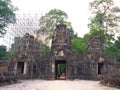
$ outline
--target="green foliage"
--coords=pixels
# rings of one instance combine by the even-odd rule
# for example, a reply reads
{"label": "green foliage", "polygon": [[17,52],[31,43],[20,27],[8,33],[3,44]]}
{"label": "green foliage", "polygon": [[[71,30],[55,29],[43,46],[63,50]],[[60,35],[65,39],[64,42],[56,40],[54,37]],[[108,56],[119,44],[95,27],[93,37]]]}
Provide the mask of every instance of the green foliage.
{"label": "green foliage", "polygon": [[74,32],[73,28],[71,27],[72,28],[68,28],[68,30],[70,33],[71,39],[74,39],[78,37],[78,34]]}
{"label": "green foliage", "polygon": [[79,38],[72,39],[71,42],[72,45],[71,46],[74,51],[78,54],[81,54],[85,52],[86,46],[87,43],[85,39],[83,38],[77,37]]}
{"label": "green foliage", "polygon": [[117,39],[114,43],[110,42],[106,44],[105,51],[108,55],[111,55],[116,57],[117,61],[120,61],[120,40],[118,36],[118,41]]}
{"label": "green foliage", "polygon": [[115,55],[118,61],[120,61],[120,35],[116,41],[115,40],[114,46],[116,49],[115,53],[116,51],[116,55]]}
{"label": "green foliage", "polygon": [[34,46],[37,46],[33,49],[37,55],[38,54],[40,55],[37,57],[33,57],[36,58],[37,58],[36,61],[39,57],[40,61],[41,59],[44,60],[47,58],[47,60],[50,56],[51,51],[50,47],[45,44],[41,41],[37,41],[37,39],[34,43]]}
{"label": "green foliage", "polygon": [[100,27],[103,27],[104,20],[105,18],[105,14],[104,14],[100,12],[96,12],[96,14],[91,20],[91,26],[94,25],[95,26],[96,25]]}
{"label": "green foliage", "polygon": [[51,51],[50,47],[45,44],[41,41],[36,41],[36,44],[38,48],[36,49],[40,51],[40,53],[44,54],[43,55],[43,57],[45,57],[49,56]]}
{"label": "green foliage", "polygon": [[[120,61],[120,42],[119,38],[118,40],[115,40],[114,37],[116,32],[119,33],[119,28],[120,28],[119,24],[120,20],[120,8],[114,5],[114,4],[113,0],[94,0],[94,1],[90,3],[90,9],[94,15],[91,19],[91,20],[88,26],[89,26],[90,30],[89,34],[92,35],[96,35],[100,36],[100,38],[105,47],[104,48],[105,52],[109,55],[116,56],[117,60]],[[113,42],[114,40],[114,44]]]}
{"label": "green foliage", "polygon": [[52,23],[57,24],[65,24],[66,22],[66,18],[67,20],[68,16],[64,11],[57,9],[53,9],[49,11],[47,15],[50,16],[51,19],[53,20]]}
{"label": "green foliage", "polygon": [[56,25],[61,24],[65,24],[67,27],[69,32],[70,30],[72,37],[73,38],[77,36],[77,34],[74,34],[74,32],[70,22],[67,21],[68,17],[68,16],[64,11],[57,9],[53,9],[51,10],[43,16],[42,15],[39,21],[40,23],[40,27],[39,31],[38,29],[36,33],[39,38],[39,35],[45,35],[46,36],[46,40],[48,40],[52,38],[52,35],[56,27]]}
{"label": "green foliage", "polygon": [[116,47],[114,48],[118,48],[116,49],[120,48],[120,35],[117,40],[116,39],[114,46]]}
{"label": "green foliage", "polygon": [[2,46],[4,45],[0,46],[0,57],[1,61],[3,59],[5,59],[6,55],[6,50],[7,52],[6,46]]}
{"label": "green foliage", "polygon": [[115,35],[111,34],[105,33],[105,30],[98,26],[92,26],[90,29],[89,35],[96,35],[100,37],[102,45],[103,44],[107,44],[105,43],[112,41],[110,40],[114,40],[113,36]]}
{"label": "green foliage", "polygon": [[87,43],[88,40],[90,36],[89,33],[87,34],[85,34],[83,38],[79,37],[73,38],[71,41],[71,46],[74,51],[78,54],[82,54],[86,51]]}
{"label": "green foliage", "polygon": [[66,65],[64,64],[59,64],[60,71],[61,73],[65,73]]}
{"label": "green foliage", "polygon": [[[50,47],[46,46],[46,44],[45,44],[41,41],[37,41],[37,39],[34,43],[35,47],[36,46],[35,50],[36,49],[41,53],[43,54],[43,58],[44,57],[50,54]],[[11,50],[12,54],[13,54],[17,52],[18,52],[20,45],[21,41],[22,43],[21,39],[22,41],[21,37],[15,37],[14,39],[14,43],[12,45]]]}
{"label": "green foliage", "polygon": [[118,49],[116,55],[117,62],[118,60],[120,63],[120,49]]}
{"label": "green foliage", "polygon": [[11,53],[7,51],[7,47],[3,45],[1,45],[0,48],[0,60],[4,60],[8,59],[11,55]]}
{"label": "green foliage", "polygon": [[[91,21],[89,25],[90,30],[97,30],[93,32],[95,32],[98,31],[98,28],[100,33],[101,31],[102,35],[103,33],[105,37],[103,38],[105,39],[104,42],[104,43],[108,42],[112,40],[114,35],[115,35],[115,33],[119,31],[120,26],[119,25],[120,17],[119,12],[120,14],[120,8],[114,5],[114,4],[113,0],[94,0],[94,1],[90,3],[90,9],[94,15],[95,16],[91,18]],[[101,36],[100,34],[98,35]]]}
{"label": "green foliage", "polygon": [[0,0],[0,35],[4,35],[6,32],[5,26],[6,28],[8,24],[16,22],[15,21],[15,13],[13,12],[17,9],[11,4],[11,0]]}
{"label": "green foliage", "polygon": [[115,55],[116,48],[114,47],[114,43],[110,42],[108,43],[107,44],[105,48],[105,52],[109,55]]}

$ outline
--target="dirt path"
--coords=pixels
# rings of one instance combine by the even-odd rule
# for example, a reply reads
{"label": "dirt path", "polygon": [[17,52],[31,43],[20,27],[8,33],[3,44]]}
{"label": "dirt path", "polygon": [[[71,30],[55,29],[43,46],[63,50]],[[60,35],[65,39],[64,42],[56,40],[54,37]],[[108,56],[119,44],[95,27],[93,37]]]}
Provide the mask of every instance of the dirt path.
{"label": "dirt path", "polygon": [[79,80],[70,81],[68,80],[54,80],[50,81],[40,80],[23,80],[25,81],[21,81],[21,83],[19,83],[11,85],[4,86],[0,87],[0,90],[120,90],[120,89],[112,88],[103,86],[99,84],[99,81],[95,81]]}

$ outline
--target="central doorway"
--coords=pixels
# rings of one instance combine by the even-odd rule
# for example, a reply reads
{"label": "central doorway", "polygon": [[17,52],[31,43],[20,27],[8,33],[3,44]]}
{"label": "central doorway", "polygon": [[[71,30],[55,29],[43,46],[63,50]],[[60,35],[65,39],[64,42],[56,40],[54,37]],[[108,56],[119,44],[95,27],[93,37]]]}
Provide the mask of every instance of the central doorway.
{"label": "central doorway", "polygon": [[104,66],[103,62],[98,62],[98,75],[101,75],[102,74],[103,64]]}
{"label": "central doorway", "polygon": [[19,75],[20,74],[24,74],[24,62],[18,62],[18,67],[17,67]]}
{"label": "central doorway", "polygon": [[66,79],[66,61],[64,60],[56,60],[55,63],[55,79],[59,79],[62,80]]}

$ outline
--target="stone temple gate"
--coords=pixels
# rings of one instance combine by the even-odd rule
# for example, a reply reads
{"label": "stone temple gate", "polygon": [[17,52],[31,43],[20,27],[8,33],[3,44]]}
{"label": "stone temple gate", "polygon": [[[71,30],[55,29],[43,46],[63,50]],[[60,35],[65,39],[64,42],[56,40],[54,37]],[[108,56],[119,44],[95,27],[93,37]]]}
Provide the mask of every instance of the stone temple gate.
{"label": "stone temple gate", "polygon": [[85,53],[81,55],[77,55],[71,48],[71,41],[70,34],[67,30],[66,26],[64,25],[58,25],[55,30],[53,34],[52,43],[51,66],[52,78],[59,79],[72,79],[76,78],[92,79],[99,79],[101,75],[110,75],[112,73],[116,73],[117,69],[116,66],[118,66],[116,62],[115,57],[109,56],[104,53],[103,46],[101,43],[100,38],[97,36],[91,36],[88,41]]}
{"label": "stone temple gate", "polygon": [[[68,70],[67,65],[68,67],[68,62],[67,62],[69,58],[69,54],[71,49],[70,37],[70,33],[66,30],[66,26],[64,25],[60,25],[58,26],[57,26],[53,34],[52,45],[52,75],[53,75],[52,77],[57,79],[61,77],[64,78],[67,76],[67,72]],[[61,69],[62,67],[64,72],[61,72],[60,67],[61,65]]]}
{"label": "stone temple gate", "polygon": [[[115,57],[109,56],[104,53],[103,47],[98,36],[91,36],[88,41],[87,44],[86,51],[84,54],[80,55],[78,55],[72,50],[71,45],[71,39],[70,34],[65,25],[59,24],[61,25],[57,25],[55,30],[53,34],[52,40],[51,53],[46,52],[47,48],[39,44],[36,38],[34,38],[34,36],[27,33],[24,36],[20,38],[20,42],[16,45],[17,50],[16,53],[14,53],[9,62],[0,62],[0,68],[6,67],[7,64],[9,66],[3,70],[1,70],[1,72],[5,70],[6,72],[9,71],[16,71],[18,74],[18,76],[26,78],[31,78],[54,79],[99,79],[101,75],[102,76],[108,75],[106,76],[110,77],[113,76],[118,73],[120,74],[120,69],[119,71],[120,65],[117,61],[116,63]],[[42,46],[42,48],[38,47],[41,46]]]}

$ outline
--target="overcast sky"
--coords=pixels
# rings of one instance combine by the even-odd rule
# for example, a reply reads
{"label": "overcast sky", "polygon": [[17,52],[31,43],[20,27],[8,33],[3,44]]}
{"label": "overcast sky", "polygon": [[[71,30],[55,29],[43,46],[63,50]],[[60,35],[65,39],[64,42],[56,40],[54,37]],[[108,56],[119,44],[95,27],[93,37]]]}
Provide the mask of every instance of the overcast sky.
{"label": "overcast sky", "polygon": [[[72,24],[73,28],[75,31],[76,32],[80,35],[78,36],[82,36],[86,33],[90,31],[89,30],[87,27],[88,21],[89,16],[90,18],[90,13],[88,9],[89,2],[94,1],[92,0],[12,0],[13,5],[18,7],[19,10],[15,13],[19,14],[23,14],[21,13],[28,14],[36,14],[40,15],[43,14],[43,15],[50,10],[56,8],[56,9],[60,9],[64,11],[68,14],[69,19],[68,19]],[[113,0],[116,2],[117,6],[120,6],[120,0]]]}

